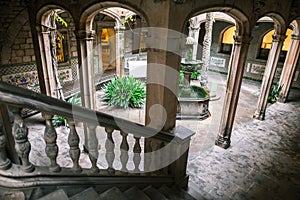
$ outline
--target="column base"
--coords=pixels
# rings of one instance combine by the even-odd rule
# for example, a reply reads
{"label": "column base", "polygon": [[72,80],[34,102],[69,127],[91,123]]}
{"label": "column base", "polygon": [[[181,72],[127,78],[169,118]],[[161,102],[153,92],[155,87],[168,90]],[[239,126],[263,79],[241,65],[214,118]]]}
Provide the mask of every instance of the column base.
{"label": "column base", "polygon": [[256,110],[253,116],[254,119],[263,120],[265,119],[265,111],[260,111]]}
{"label": "column base", "polygon": [[215,142],[215,146],[216,145],[222,148],[226,149],[230,147],[230,140],[229,138],[225,138],[220,136],[219,135]]}

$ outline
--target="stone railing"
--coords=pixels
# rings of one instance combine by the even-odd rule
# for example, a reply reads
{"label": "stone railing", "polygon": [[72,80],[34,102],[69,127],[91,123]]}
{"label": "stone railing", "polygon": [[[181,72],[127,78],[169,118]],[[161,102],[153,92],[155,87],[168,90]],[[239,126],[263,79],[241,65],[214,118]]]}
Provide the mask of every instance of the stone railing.
{"label": "stone railing", "polygon": [[[181,185],[183,187],[187,186],[188,177],[186,173],[187,158],[190,141],[190,137],[195,133],[181,126],[176,127],[171,133],[157,130],[123,119],[99,112],[78,106],[53,98],[1,82],[0,83],[0,107],[9,107],[13,115],[13,122],[10,136],[8,131],[2,131],[0,128],[0,186],[3,182],[6,187],[30,187],[40,185],[88,184],[125,184],[130,182],[132,184],[164,184],[164,183]],[[44,141],[46,145],[45,149],[40,149],[45,152],[50,162],[50,166],[36,166],[31,163],[29,159],[30,150],[32,145],[28,139],[28,129],[20,114],[22,108],[28,108],[40,111],[45,121]],[[64,144],[69,146],[69,155],[72,161],[73,166],[69,168],[60,166],[57,162],[57,157],[59,149],[57,143],[57,132],[53,125],[52,120],[53,115],[63,116],[67,118],[69,126],[68,144]],[[77,132],[75,122],[82,122],[87,125],[88,133],[88,155],[91,165],[90,169],[81,167],[79,160],[81,152],[79,146],[79,142],[80,138]],[[106,135],[105,145],[101,147],[105,149],[105,156],[101,157],[99,153],[99,148],[97,136],[97,126],[104,127]],[[119,161],[121,162],[121,167],[116,170],[113,165],[116,159],[115,150],[120,151]],[[107,169],[99,169],[96,162],[100,159],[106,161],[108,166]],[[121,138],[121,143],[117,147],[113,138],[113,134],[118,134]],[[133,163],[135,169],[128,169],[129,162]],[[128,142],[128,135],[133,137],[133,142]],[[141,145],[140,141],[142,138],[145,142]],[[17,161],[11,158],[18,157]],[[11,155],[13,151],[16,155]]]}

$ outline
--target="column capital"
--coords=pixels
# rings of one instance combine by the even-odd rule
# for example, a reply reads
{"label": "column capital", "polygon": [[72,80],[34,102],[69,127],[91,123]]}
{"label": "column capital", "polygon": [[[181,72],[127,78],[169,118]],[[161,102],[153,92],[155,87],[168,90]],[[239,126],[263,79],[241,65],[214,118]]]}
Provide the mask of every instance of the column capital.
{"label": "column capital", "polygon": [[275,42],[284,41],[287,36],[285,35],[279,35],[275,34],[271,37],[273,38],[273,42]]}
{"label": "column capital", "polygon": [[83,40],[93,40],[95,35],[95,31],[93,30],[79,30],[75,32],[77,38]]}
{"label": "column capital", "polygon": [[248,44],[248,46],[253,38],[252,36],[248,35],[234,35],[234,38],[235,44],[240,44],[244,43],[242,44],[247,44]]}
{"label": "column capital", "polygon": [[300,40],[300,35],[298,35],[292,34],[291,37],[292,40]]}
{"label": "column capital", "polygon": [[125,31],[126,29],[124,25],[117,25],[114,27],[115,31],[119,32],[120,31]]}

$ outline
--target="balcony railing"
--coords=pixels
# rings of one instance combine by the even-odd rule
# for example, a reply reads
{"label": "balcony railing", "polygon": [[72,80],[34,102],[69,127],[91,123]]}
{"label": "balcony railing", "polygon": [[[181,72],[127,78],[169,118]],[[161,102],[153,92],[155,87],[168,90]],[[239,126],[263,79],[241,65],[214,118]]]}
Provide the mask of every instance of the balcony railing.
{"label": "balcony railing", "polygon": [[[123,119],[100,112],[73,105],[58,99],[53,98],[1,82],[0,83],[0,105],[2,110],[8,107],[13,114],[13,123],[10,130],[10,122],[2,117],[4,126],[3,131],[0,128],[0,181],[0,185],[7,187],[17,188],[45,185],[92,184],[105,184],[103,183],[120,184],[130,183],[137,184],[176,184],[185,187],[187,184],[186,168],[190,137],[195,133],[181,126],[176,127],[171,133],[154,129]],[[29,159],[30,150],[32,145],[28,139],[28,129],[20,114],[22,108],[27,108],[40,111],[45,121],[44,139],[46,146],[44,150],[50,162],[50,166],[36,166],[31,163]],[[68,144],[64,144],[69,146],[69,155],[72,161],[73,167],[61,167],[57,162],[57,157],[59,149],[57,143],[57,133],[52,121],[53,115],[63,116],[67,118],[69,126]],[[79,146],[80,137],[78,135],[75,122],[83,122],[88,130],[88,145],[88,155],[91,165],[90,169],[81,167],[79,160],[81,152]],[[99,153],[97,134],[98,126],[103,127],[107,136],[104,147],[105,156],[101,157]],[[106,169],[99,169],[97,163],[100,159],[106,161],[108,166]],[[114,140],[113,134],[119,134],[121,138],[121,143],[117,146]],[[113,164],[118,160],[121,164],[117,170]],[[128,142],[129,134],[134,138],[134,142]],[[133,163],[134,167],[130,169],[128,167],[129,162]],[[120,152],[119,158],[116,158],[116,151]],[[140,140],[146,141],[141,145]]]}

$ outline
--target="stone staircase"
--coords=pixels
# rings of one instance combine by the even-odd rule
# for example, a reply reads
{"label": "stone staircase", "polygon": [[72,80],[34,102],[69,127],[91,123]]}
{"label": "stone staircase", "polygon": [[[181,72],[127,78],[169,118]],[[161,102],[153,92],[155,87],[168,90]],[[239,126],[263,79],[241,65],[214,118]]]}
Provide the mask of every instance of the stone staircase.
{"label": "stone staircase", "polygon": [[105,190],[101,192],[97,192],[94,187],[90,187],[82,191],[68,197],[68,193],[63,189],[59,189],[46,195],[42,197],[38,198],[38,200],[97,200],[195,200],[206,199],[198,196],[196,197],[192,196],[184,190],[177,187],[170,187],[163,185],[162,187],[156,188],[152,186],[148,186],[141,189],[135,186],[129,188],[123,191],[117,187],[113,187]]}

